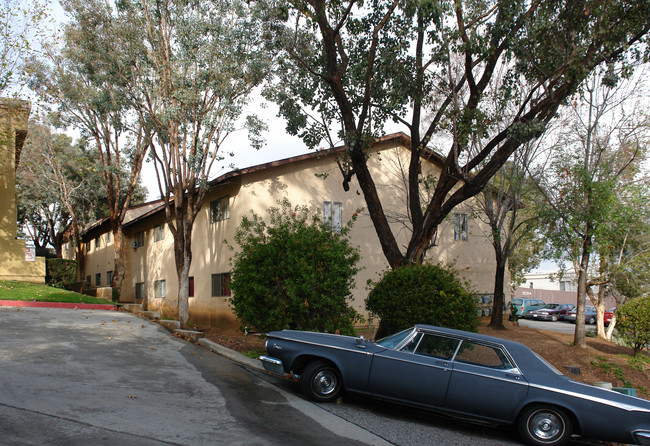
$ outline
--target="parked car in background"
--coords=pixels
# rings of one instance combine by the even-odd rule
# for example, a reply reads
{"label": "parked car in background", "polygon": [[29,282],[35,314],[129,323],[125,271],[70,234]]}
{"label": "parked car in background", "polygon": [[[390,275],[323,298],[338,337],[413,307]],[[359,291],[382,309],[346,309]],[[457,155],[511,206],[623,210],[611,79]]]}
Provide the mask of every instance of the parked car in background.
{"label": "parked car in background", "polygon": [[299,385],[306,397],[319,402],[334,402],[343,391],[444,413],[464,419],[515,426],[524,441],[532,445],[558,446],[568,443],[573,435],[613,442],[650,445],[650,401],[574,381],[563,375],[527,347],[517,342],[463,331],[425,325],[418,325],[375,342],[359,338],[329,334],[286,330],[267,333],[266,356],[259,357],[265,368],[275,373],[297,377]]}
{"label": "parked car in background", "polygon": [[[585,323],[590,325],[596,324],[596,320],[597,316],[596,308],[593,306],[585,306]],[[574,323],[576,322],[576,318],[577,308],[575,308],[565,314],[565,320]]]}
{"label": "parked car in background", "polygon": [[[585,323],[593,325],[597,323],[597,309],[593,306],[587,306],[585,309]],[[605,311],[604,316],[604,324],[607,325],[611,322],[612,317],[616,307],[612,307],[614,308]],[[575,323],[576,319],[576,315],[577,309],[574,309],[566,313],[565,320]]]}
{"label": "parked car in background", "polygon": [[526,318],[530,319],[552,321],[554,322],[559,320],[563,320],[566,313],[571,310],[575,309],[575,305],[569,304],[551,303],[541,308],[531,311],[526,314]]}
{"label": "parked car in background", "polygon": [[525,298],[512,298],[510,304],[511,312],[511,318],[514,316],[521,318],[526,317],[527,313],[531,311],[536,310],[545,306],[546,304],[545,302],[539,299]]}

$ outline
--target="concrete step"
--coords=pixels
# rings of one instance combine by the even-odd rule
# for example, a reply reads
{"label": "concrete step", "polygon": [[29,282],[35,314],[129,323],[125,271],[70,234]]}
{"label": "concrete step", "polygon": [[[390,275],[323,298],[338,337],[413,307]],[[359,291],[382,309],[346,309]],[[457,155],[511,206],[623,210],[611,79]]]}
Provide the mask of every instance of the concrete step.
{"label": "concrete step", "polygon": [[143,311],[143,316],[149,319],[154,320],[159,320],[160,318],[161,317],[159,312],[151,311]]}
{"label": "concrete step", "polygon": [[175,320],[157,320],[158,323],[164,326],[170,330],[180,329],[180,322]]}
{"label": "concrete step", "polygon": [[134,313],[141,313],[143,310],[143,306],[140,304],[127,303],[129,304],[123,304],[123,308],[127,311]]}
{"label": "concrete step", "polygon": [[174,329],[173,332],[174,334],[179,336],[187,340],[192,342],[197,343],[199,339],[204,337],[204,333],[200,331],[190,330],[178,329]]}

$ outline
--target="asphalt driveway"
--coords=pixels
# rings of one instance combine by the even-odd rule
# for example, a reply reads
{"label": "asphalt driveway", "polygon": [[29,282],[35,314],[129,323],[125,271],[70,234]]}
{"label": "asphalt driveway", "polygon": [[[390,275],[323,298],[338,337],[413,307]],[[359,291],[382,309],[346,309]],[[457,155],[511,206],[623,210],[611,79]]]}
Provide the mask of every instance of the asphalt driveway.
{"label": "asphalt driveway", "polygon": [[85,444],[155,445],[164,444],[200,445],[215,444],[386,444],[380,438],[317,407],[284,392],[257,377],[248,370],[203,348],[176,338],[159,325],[126,312],[0,307],[0,445]]}

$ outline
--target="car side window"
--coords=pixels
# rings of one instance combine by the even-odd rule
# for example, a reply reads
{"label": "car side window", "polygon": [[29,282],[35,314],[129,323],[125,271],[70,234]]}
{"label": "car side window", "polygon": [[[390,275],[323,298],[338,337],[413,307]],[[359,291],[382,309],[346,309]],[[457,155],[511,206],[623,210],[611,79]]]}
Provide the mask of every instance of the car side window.
{"label": "car side window", "polygon": [[424,355],[447,360],[452,358],[460,341],[455,339],[427,333],[424,334],[415,351],[416,354]]}
{"label": "car side window", "polygon": [[506,355],[500,348],[464,341],[455,358],[455,361],[475,365],[497,369],[504,369],[506,370],[514,368],[514,367]]}
{"label": "car side window", "polygon": [[407,343],[407,344],[400,350],[410,352],[414,352],[422,336],[422,334],[417,332],[416,336],[414,336],[412,340]]}

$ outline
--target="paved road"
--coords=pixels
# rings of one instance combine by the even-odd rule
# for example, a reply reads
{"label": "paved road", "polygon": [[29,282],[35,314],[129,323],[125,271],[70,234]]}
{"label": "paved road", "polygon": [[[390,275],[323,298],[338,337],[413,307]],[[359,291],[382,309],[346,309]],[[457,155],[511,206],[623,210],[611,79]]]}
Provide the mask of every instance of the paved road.
{"label": "paved road", "polygon": [[0,315],[0,445],[189,445],[238,444],[255,445],[294,444],[387,444],[383,440],[362,429],[281,390],[258,378],[248,370],[205,349],[174,337],[159,325],[126,313],[99,311],[30,308],[24,309],[1,307]]}
{"label": "paved road", "polygon": [[[572,334],[575,333],[575,324],[569,322],[561,321],[556,322],[548,321],[544,321],[525,319],[519,319],[520,326],[525,326],[537,329],[549,330]],[[596,331],[596,326],[594,325],[586,325],[586,331]]]}

